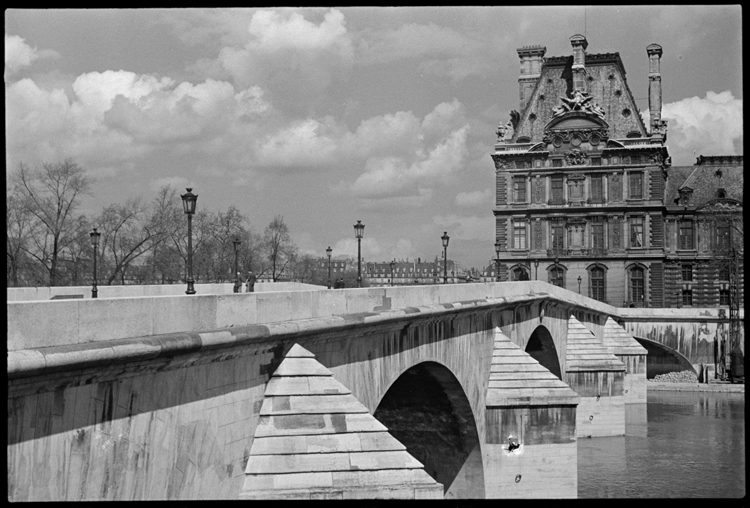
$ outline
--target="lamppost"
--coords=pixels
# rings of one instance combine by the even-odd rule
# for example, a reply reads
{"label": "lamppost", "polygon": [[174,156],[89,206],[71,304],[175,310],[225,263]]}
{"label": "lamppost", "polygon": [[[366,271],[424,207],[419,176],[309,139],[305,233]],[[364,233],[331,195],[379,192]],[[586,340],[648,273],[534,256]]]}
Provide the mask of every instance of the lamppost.
{"label": "lamppost", "polygon": [[538,267],[540,263],[541,262],[537,259],[534,259],[535,273],[535,280],[538,280]]}
{"label": "lamppost", "polygon": [[182,195],[181,195],[184,211],[188,218],[188,243],[187,276],[187,287],[186,294],[190,295],[195,294],[192,267],[192,216],[195,212],[197,199],[198,195],[192,194],[192,188],[186,188],[187,193]]}
{"label": "lamppost", "polygon": [[98,298],[97,277],[97,268],[98,246],[100,234],[97,230],[97,228],[93,228],[93,232],[90,232],[91,243],[94,249],[93,264],[93,279],[92,294],[92,298]]}
{"label": "lamppost", "polygon": [[447,247],[449,243],[449,237],[445,231],[444,234],[441,238],[443,247],[444,247],[444,283],[447,284]]}
{"label": "lamppost", "polygon": [[391,275],[391,285],[393,288],[394,284],[394,270],[395,260],[391,262],[390,261]]}
{"label": "lamppost", "polygon": [[501,244],[498,240],[494,245],[495,245],[496,257],[495,261],[496,265],[496,282],[500,282],[500,272],[499,274],[500,266],[500,261],[499,254],[501,250]]}
{"label": "lamppost", "polygon": [[358,268],[357,287],[361,287],[361,240],[363,236],[363,232],[365,225],[361,223],[361,221],[357,219],[357,224],[354,225],[355,233],[358,243]]}
{"label": "lamppost", "polygon": [[240,293],[241,284],[239,276],[238,265],[238,255],[239,247],[242,241],[237,237],[233,238],[233,242],[235,257],[234,270],[235,274],[234,293]]}
{"label": "lamppost", "polygon": [[578,288],[579,296],[581,293],[581,287],[582,277],[579,275],[577,279],[578,283]]}
{"label": "lamppost", "polygon": [[332,250],[330,246],[327,247],[326,251],[328,259],[328,289],[331,289],[331,260]]}

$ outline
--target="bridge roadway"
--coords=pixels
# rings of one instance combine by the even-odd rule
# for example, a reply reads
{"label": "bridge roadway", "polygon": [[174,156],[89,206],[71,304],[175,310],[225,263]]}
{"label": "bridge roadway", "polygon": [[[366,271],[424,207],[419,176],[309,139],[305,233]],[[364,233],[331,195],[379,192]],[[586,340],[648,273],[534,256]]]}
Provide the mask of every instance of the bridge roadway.
{"label": "bridge roadway", "polygon": [[211,499],[396,497],[401,498],[486,498],[577,497],[577,437],[624,434],[624,403],[645,403],[646,351],[627,331],[629,319],[641,328],[660,319],[654,312],[641,321],[633,309],[618,309],[536,280],[525,282],[331,290],[300,289],[232,295],[230,285],[199,295],[125,297],[92,299],[17,301],[8,294],[8,499],[15,501],[40,500]]}

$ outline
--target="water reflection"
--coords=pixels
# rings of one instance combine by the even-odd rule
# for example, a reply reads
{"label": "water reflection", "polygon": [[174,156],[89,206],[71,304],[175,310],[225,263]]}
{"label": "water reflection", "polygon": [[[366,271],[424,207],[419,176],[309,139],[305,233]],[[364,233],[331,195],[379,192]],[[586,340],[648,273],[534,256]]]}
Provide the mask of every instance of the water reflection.
{"label": "water reflection", "polygon": [[744,394],[685,392],[651,392],[645,405],[626,405],[626,437],[578,439],[578,490],[580,498],[603,498],[743,497],[745,493],[745,461]]}

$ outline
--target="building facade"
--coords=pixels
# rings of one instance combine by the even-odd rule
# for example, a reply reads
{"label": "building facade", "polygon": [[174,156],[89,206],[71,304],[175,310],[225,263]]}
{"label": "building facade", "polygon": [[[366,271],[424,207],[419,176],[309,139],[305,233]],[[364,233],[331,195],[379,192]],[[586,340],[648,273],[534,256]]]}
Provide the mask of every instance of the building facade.
{"label": "building facade", "polygon": [[[716,240],[727,232],[715,215],[742,217],[742,157],[700,158],[693,168],[672,168],[666,144],[667,122],[661,119],[662,97],[660,63],[662,47],[653,43],[646,48],[648,68],[649,123],[644,123],[626,79],[626,74],[619,53],[587,54],[588,41],[581,34],[570,37],[573,55],[545,58],[546,48],[539,46],[518,48],[521,69],[519,79],[520,111],[511,111],[509,123],[499,126],[493,159],[496,172],[495,236],[500,245],[500,280],[541,279],[616,306],[646,306],[650,307],[719,305],[729,284],[721,285],[714,250],[727,250],[727,240]],[[695,185],[701,188],[692,199],[680,197],[695,192]],[[723,177],[707,177],[719,170]],[[741,182],[730,189],[726,182]]]}

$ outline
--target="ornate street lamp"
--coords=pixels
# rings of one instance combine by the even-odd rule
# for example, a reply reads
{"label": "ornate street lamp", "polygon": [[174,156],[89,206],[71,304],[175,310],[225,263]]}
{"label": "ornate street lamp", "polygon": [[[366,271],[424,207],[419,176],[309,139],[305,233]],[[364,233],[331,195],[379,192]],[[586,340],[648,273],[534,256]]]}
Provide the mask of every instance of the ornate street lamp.
{"label": "ornate street lamp", "polygon": [[577,279],[578,283],[578,290],[580,296],[581,291],[581,287],[582,277],[579,275]]}
{"label": "ornate street lamp", "polygon": [[538,269],[540,262],[538,259],[534,259],[535,273],[535,280],[538,280]]}
{"label": "ornate street lamp", "polygon": [[331,289],[331,260],[332,250],[330,246],[327,247],[326,251],[328,259],[328,289]]}
{"label": "ornate street lamp", "polygon": [[97,268],[98,246],[100,234],[97,230],[97,228],[93,228],[93,232],[90,232],[91,243],[94,249],[93,264],[93,279],[92,294],[92,298],[98,298],[97,277]]}
{"label": "ornate street lamp", "polygon": [[444,247],[444,283],[448,284],[447,283],[447,249],[449,241],[449,237],[445,231],[444,234],[441,238],[443,247]]}
{"label": "ornate street lamp", "polygon": [[495,245],[496,257],[495,261],[496,265],[496,282],[500,282],[500,272],[499,274],[500,266],[500,260],[499,255],[502,246],[498,239],[494,245]]}
{"label": "ornate street lamp", "polygon": [[235,274],[234,293],[239,293],[241,289],[240,275],[238,269],[238,255],[239,247],[242,242],[237,236],[233,240],[234,251],[235,257],[234,270]]}
{"label": "ornate street lamp", "polygon": [[394,286],[394,272],[395,258],[394,261],[390,262],[391,274],[391,286]]}
{"label": "ornate street lamp", "polygon": [[358,243],[358,268],[357,287],[361,287],[361,240],[363,236],[363,232],[365,225],[361,223],[361,221],[357,219],[357,224],[354,225],[355,233]]}
{"label": "ornate street lamp", "polygon": [[184,211],[188,218],[188,238],[187,281],[187,287],[186,294],[190,295],[195,294],[192,268],[192,215],[195,213],[197,200],[198,195],[192,194],[192,188],[186,188],[187,193],[182,195],[181,195]]}

